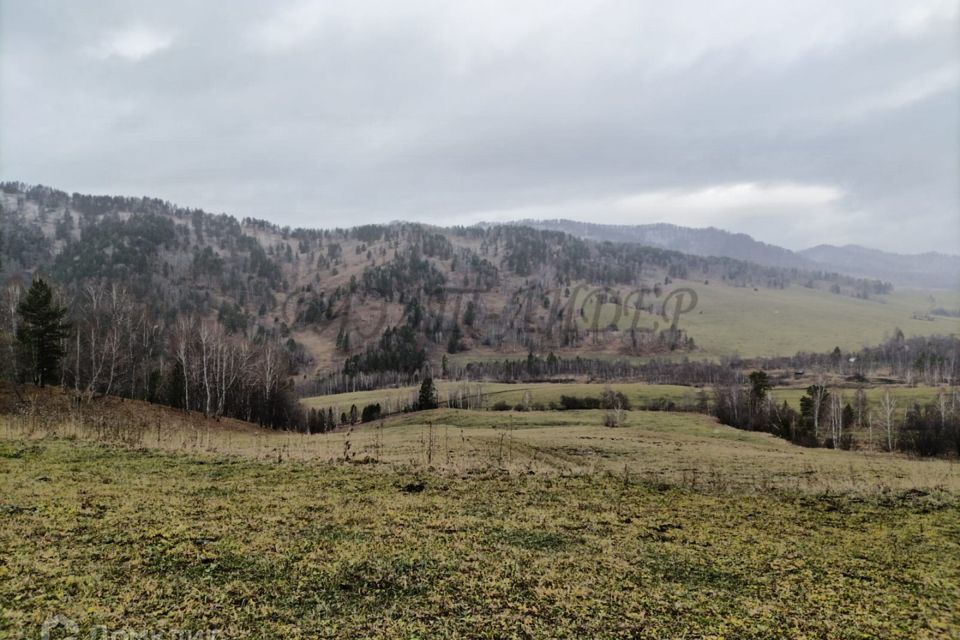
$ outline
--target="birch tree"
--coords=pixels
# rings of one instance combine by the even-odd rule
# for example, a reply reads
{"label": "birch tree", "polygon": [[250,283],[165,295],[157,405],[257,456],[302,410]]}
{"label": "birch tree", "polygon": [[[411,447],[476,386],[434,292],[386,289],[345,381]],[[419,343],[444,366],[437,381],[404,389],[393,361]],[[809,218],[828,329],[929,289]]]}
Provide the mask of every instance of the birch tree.
{"label": "birch tree", "polygon": [[894,416],[897,405],[896,401],[886,389],[881,399],[881,409],[884,420],[886,439],[886,448],[889,452],[893,450],[893,428]]}

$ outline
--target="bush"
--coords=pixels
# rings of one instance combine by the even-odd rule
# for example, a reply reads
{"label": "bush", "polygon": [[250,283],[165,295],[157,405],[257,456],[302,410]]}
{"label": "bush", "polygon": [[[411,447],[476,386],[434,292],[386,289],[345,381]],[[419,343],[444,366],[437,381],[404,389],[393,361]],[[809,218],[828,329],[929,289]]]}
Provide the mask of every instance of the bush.
{"label": "bush", "polygon": [[666,398],[661,397],[644,405],[644,410],[651,411],[673,411],[677,410],[677,406],[675,402]]}
{"label": "bush", "polygon": [[361,414],[361,422],[365,423],[373,421],[379,418],[382,414],[381,405],[378,403],[374,404],[370,404],[363,407]]}
{"label": "bush", "polygon": [[492,410],[497,411],[507,411],[511,409],[511,406],[507,402],[500,400],[502,401],[498,401],[492,405]]}
{"label": "bush", "polygon": [[601,408],[601,402],[599,398],[591,397],[581,397],[561,395],[560,406],[560,410],[582,410],[597,409]]}
{"label": "bush", "polygon": [[612,408],[604,411],[603,421],[603,425],[609,427],[618,427],[622,425],[624,421],[624,412],[622,409]]}
{"label": "bush", "polygon": [[913,408],[907,412],[906,419],[901,432],[898,444],[901,450],[908,451],[920,456],[929,457],[941,455],[947,452],[953,435],[953,423],[948,427],[938,414],[937,408],[931,404],[922,408],[916,403]]}
{"label": "bush", "polygon": [[611,409],[630,410],[631,406],[629,399],[621,392],[615,392],[610,389],[605,389],[601,396],[601,406],[605,409]]}

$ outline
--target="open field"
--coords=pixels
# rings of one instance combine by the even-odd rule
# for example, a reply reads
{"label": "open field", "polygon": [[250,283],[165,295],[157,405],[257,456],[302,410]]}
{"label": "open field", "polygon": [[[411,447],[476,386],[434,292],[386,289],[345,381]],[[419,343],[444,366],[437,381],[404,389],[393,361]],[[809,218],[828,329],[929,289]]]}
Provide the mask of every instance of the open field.
{"label": "open field", "polygon": [[[669,289],[688,287],[695,290],[698,300],[696,308],[679,316],[679,326],[695,339],[700,351],[691,353],[689,357],[716,357],[735,354],[741,357],[755,357],[792,355],[798,352],[827,352],[838,346],[844,350],[855,350],[880,343],[898,327],[908,336],[960,334],[960,318],[935,317],[931,320],[914,319],[914,314],[926,314],[932,307],[960,308],[960,293],[947,291],[929,292],[904,290],[866,300],[795,286],[780,289],[735,287],[675,280]],[[605,304],[600,311],[598,326],[603,328],[615,320],[621,330],[628,330],[635,321],[632,313],[618,313],[616,304]],[[591,326],[595,315],[595,300],[591,299],[585,306],[585,318],[579,322],[584,327]],[[638,321],[638,327],[649,327],[657,321],[662,329],[665,323],[661,317],[643,313]]]}
{"label": "open field", "polygon": [[[559,403],[562,395],[597,396],[607,387],[626,394],[631,402],[639,406],[663,399],[677,401],[689,399],[693,402],[699,389],[677,385],[654,385],[634,383],[615,383],[610,385],[586,383],[505,383],[477,382],[435,381],[439,399],[444,403],[458,394],[475,401],[478,396],[483,400],[481,406],[489,407],[499,402],[505,402],[512,406],[522,403],[526,394],[532,403],[550,404]],[[419,390],[417,386],[310,397],[302,400],[303,405],[312,408],[331,407],[341,410],[348,410],[353,403],[361,408],[367,404],[380,402],[386,412],[396,406],[398,411],[402,406],[416,401]]]}
{"label": "open field", "polygon": [[602,411],[478,411],[443,409],[404,415],[319,436],[270,431],[237,421],[219,421],[133,401],[103,400],[76,413],[52,390],[30,412],[0,417],[0,636],[37,637],[43,621],[58,613],[78,622],[82,638],[95,627],[130,633],[218,630],[218,637],[534,637],[941,638],[960,631],[960,462],[867,452],[801,448],[769,435],[728,428],[701,414],[631,411],[623,428],[601,427]]}
{"label": "open field", "polygon": [[806,493],[827,491],[874,495],[906,490],[945,491],[960,494],[960,464],[952,460],[922,460],[870,451],[839,451],[801,448],[768,434],[738,430],[696,413],[628,411],[623,428],[602,427],[602,411],[548,411],[504,412],[440,409],[398,416],[329,433],[311,435],[260,429],[243,423],[185,422],[176,427],[157,430],[153,421],[100,424],[58,419],[49,422],[0,415],[0,438],[38,440],[54,437],[194,454],[233,455],[276,462],[295,461],[342,462],[432,470],[443,473],[503,472],[554,476],[608,474],[711,491],[762,492],[773,489]]}
{"label": "open field", "polygon": [[46,439],[36,441],[0,440],[0,578],[0,634],[11,637],[38,637],[41,622],[55,614],[67,615],[87,635],[97,624],[115,632],[220,631],[217,637],[535,637],[940,638],[960,630],[960,511],[950,495],[900,491],[867,499],[833,493],[814,494],[713,492],[604,475],[564,476],[492,473],[437,473],[376,465],[331,465],[312,462],[272,462],[217,455],[189,455]]}
{"label": "open field", "polygon": [[[599,397],[606,388],[623,393],[634,407],[662,406],[669,402],[684,407],[696,407],[702,392],[708,403],[712,403],[712,389],[677,385],[663,385],[640,383],[505,383],[437,381],[438,397],[443,402],[456,399],[458,394],[475,401],[478,396],[483,400],[478,406],[489,408],[501,401],[513,407],[522,404],[527,397],[532,405],[540,404],[548,407],[552,403],[559,403],[562,395]],[[367,404],[380,403],[384,411],[390,413],[402,410],[403,406],[416,402],[419,387],[411,386],[303,398],[303,405],[312,408],[333,408],[337,414],[348,411],[353,403],[360,409]],[[865,388],[868,407],[876,407],[885,392],[896,400],[899,416],[915,403],[923,404],[935,400],[940,393],[953,394],[957,389],[944,386],[912,386],[886,385]],[[770,391],[772,398],[779,403],[786,401],[795,409],[799,409],[800,399],[805,394],[805,387],[778,387]],[[846,401],[854,402],[855,388],[831,388],[832,393],[842,395]]]}

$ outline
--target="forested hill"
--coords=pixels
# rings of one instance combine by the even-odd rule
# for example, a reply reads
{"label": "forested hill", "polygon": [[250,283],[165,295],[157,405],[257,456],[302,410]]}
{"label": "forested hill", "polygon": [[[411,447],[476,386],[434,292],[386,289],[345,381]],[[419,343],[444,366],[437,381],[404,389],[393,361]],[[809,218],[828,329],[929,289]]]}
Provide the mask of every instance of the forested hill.
{"label": "forested hill", "polygon": [[960,290],[960,257],[934,253],[915,255],[903,255],[851,245],[841,247],[822,245],[797,252],[759,241],[744,233],[733,233],[717,228],[692,228],[663,223],[640,225],[610,225],[561,219],[557,220],[524,220],[516,224],[542,229],[561,231],[587,239],[638,243],[703,256],[725,256],[748,261],[767,266],[818,271],[832,271],[858,277],[889,281],[897,285],[913,287]]}
{"label": "forested hill", "polygon": [[[348,229],[291,229],[260,220],[244,219],[180,207],[158,199],[70,194],[46,187],[4,182],[0,187],[0,215],[2,219],[2,266],[6,280],[18,277],[24,282],[36,271],[48,275],[75,307],[89,306],[99,287],[119,287],[164,328],[186,317],[214,320],[224,332],[254,341],[279,340],[287,351],[294,371],[362,375],[374,372],[410,371],[458,352],[521,354],[555,348],[586,352],[612,350],[597,338],[598,316],[587,314],[595,306],[629,300],[638,315],[647,314],[652,321],[628,330],[610,322],[612,330],[629,333],[615,352],[636,355],[696,349],[695,338],[668,326],[656,328],[667,292],[688,281],[718,287],[782,289],[795,286],[863,299],[890,291],[890,284],[815,270],[770,267],[731,258],[698,256],[639,244],[590,241],[570,234],[515,225],[441,228],[409,223],[360,226]],[[580,290],[593,292],[591,302],[577,296]]]}
{"label": "forested hill", "polygon": [[804,257],[815,262],[824,268],[862,277],[868,276],[880,278],[911,286],[960,290],[960,256],[932,252],[909,255],[891,253],[854,245],[837,246],[829,245],[821,245],[799,252]]}
{"label": "forested hill", "polygon": [[561,231],[583,238],[592,240],[628,242],[674,250],[695,255],[728,257],[753,262],[765,266],[814,270],[823,269],[817,263],[785,248],[758,241],[746,234],[730,232],[715,228],[689,228],[666,223],[635,225],[600,224],[563,219],[551,220],[524,220],[515,224],[542,229]]}

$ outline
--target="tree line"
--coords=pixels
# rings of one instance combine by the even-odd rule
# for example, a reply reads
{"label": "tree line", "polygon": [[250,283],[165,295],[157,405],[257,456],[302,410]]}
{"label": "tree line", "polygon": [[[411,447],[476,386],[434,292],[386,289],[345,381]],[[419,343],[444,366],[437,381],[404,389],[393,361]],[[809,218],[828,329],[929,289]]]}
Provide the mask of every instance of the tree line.
{"label": "tree line", "polygon": [[822,382],[809,385],[801,398],[799,412],[785,402],[778,405],[769,394],[774,385],[766,372],[754,371],[748,375],[749,384],[745,386],[721,386],[714,389],[713,413],[721,423],[741,429],[766,432],[803,446],[848,449],[861,446],[922,456],[960,456],[960,392],[956,389],[941,391],[934,401],[923,404],[915,402],[899,408],[897,399],[887,390],[883,393],[877,406],[869,406],[864,388],[854,389],[852,398],[843,396],[843,390],[831,389]]}
{"label": "tree line", "polygon": [[294,428],[301,425],[305,418],[290,384],[291,356],[288,349],[267,336],[255,341],[238,334],[229,334],[217,320],[184,315],[169,323],[153,314],[147,306],[136,301],[123,286],[115,284],[88,284],[66,295],[38,276],[26,290],[14,283],[3,290],[2,321],[6,376],[17,384],[56,385],[74,392],[78,400],[88,400],[98,395],[116,395],[199,412],[211,417],[232,417],[275,428]]}

